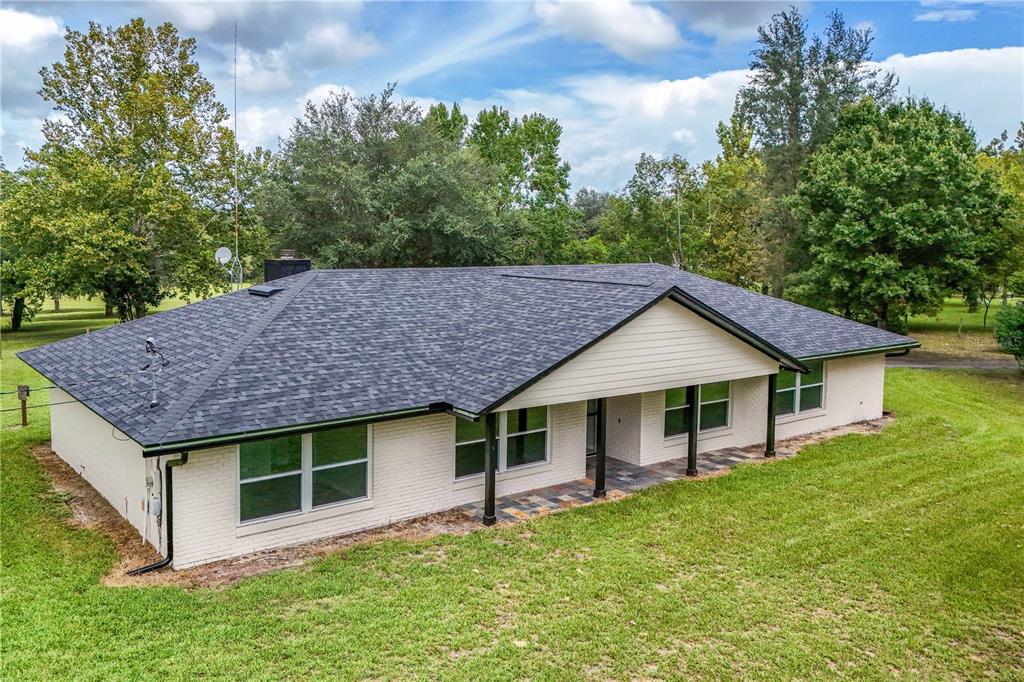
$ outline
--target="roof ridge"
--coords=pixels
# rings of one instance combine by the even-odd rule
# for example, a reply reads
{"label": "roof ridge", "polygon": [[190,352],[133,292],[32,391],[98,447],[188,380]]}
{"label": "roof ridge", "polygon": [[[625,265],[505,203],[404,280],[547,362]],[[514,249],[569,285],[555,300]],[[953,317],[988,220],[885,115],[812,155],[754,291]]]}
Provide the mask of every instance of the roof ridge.
{"label": "roof ridge", "polygon": [[582,279],[577,277],[563,276],[559,276],[555,274],[522,274],[516,273],[500,272],[497,276],[518,279],[533,279],[547,281],[572,282],[576,283],[597,284],[602,284],[618,286],[647,287],[651,286],[652,282],[629,282],[600,279]]}
{"label": "roof ridge", "polygon": [[316,276],[317,270],[309,270],[305,278],[280,294],[263,316],[232,344],[224,354],[204,372],[200,381],[190,387],[182,395],[182,401],[177,408],[168,413],[163,421],[168,424],[155,443],[162,443],[171,430],[223,374],[226,370],[244,351],[281,313]]}

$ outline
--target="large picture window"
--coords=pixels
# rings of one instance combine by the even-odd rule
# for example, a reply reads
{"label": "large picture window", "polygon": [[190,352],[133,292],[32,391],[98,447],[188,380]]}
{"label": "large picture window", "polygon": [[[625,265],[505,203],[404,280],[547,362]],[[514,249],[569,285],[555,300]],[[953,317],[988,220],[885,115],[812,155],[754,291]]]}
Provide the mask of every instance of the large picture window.
{"label": "large picture window", "polygon": [[274,439],[245,443],[240,446],[240,464],[239,468],[240,486],[240,517],[242,521],[301,510],[301,435],[294,435]]}
{"label": "large picture window", "polygon": [[796,414],[802,412],[821,408],[823,404],[824,376],[824,362],[820,360],[805,363],[811,371],[807,374],[800,374],[787,370],[780,370],[776,382],[775,415]]}
{"label": "large picture window", "polygon": [[[699,429],[703,431],[727,426],[729,422],[730,404],[730,383],[725,381],[705,384],[698,387],[698,415]],[[664,437],[680,435],[688,432],[691,406],[687,403],[685,387],[665,390]]]}
{"label": "large picture window", "polygon": [[331,504],[368,497],[370,476],[368,426],[360,425],[240,444],[239,449],[239,518],[241,522],[310,510]]}
{"label": "large picture window", "polygon": [[[497,414],[498,433],[494,448],[494,467],[497,472],[548,461],[548,407],[542,406],[507,411]],[[456,418],[455,476],[459,478],[484,473],[485,422],[482,418],[475,422]]]}
{"label": "large picture window", "polygon": [[367,497],[368,469],[367,426],[358,426],[312,433],[312,507],[353,499]]}

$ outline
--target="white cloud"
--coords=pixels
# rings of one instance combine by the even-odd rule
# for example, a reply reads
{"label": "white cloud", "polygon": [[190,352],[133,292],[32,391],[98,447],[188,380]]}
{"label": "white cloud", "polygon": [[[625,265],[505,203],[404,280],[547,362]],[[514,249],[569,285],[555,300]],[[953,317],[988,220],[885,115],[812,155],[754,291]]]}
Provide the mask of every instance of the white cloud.
{"label": "white cloud", "polygon": [[379,48],[377,41],[371,33],[353,32],[346,23],[334,22],[313,27],[307,32],[303,41],[288,45],[289,50],[302,55],[308,61],[336,64],[352,62],[375,54]]}
{"label": "white cloud", "polygon": [[59,18],[50,16],[42,16],[10,9],[2,8],[0,12],[0,43],[4,48],[29,49],[35,48],[41,43],[62,34],[62,25]]}
{"label": "white cloud", "polygon": [[[279,48],[260,53],[239,47],[237,61],[237,74],[238,86],[240,90],[253,92],[266,92],[288,87],[291,83],[290,67],[285,52]],[[231,59],[232,46],[227,46],[228,58]]]}
{"label": "white cloud", "polygon": [[801,5],[801,2],[769,2],[758,0],[741,0],[722,2],[682,2],[670,4],[670,11],[692,30],[725,42],[733,42],[755,38],[758,26],[766,23],[772,15],[786,9],[791,5]]}
{"label": "white cloud", "polygon": [[[301,39],[286,42],[280,46],[262,51],[256,51],[240,46],[238,50],[238,87],[242,90],[254,92],[278,91],[290,87],[293,81],[302,77],[307,71],[328,65],[334,67],[363,59],[376,53],[380,47],[372,34],[352,31],[345,23],[333,22],[315,26],[307,31]],[[234,57],[232,44],[221,45],[221,49],[230,67]]]}
{"label": "white cloud", "polygon": [[258,146],[276,150],[278,139],[287,136],[295,119],[296,111],[274,107],[249,106],[238,113],[238,141],[243,148],[252,149]]}
{"label": "white cloud", "polygon": [[880,62],[881,67],[894,70],[900,80],[900,93],[923,97],[961,113],[976,131],[979,141],[984,144],[1005,129],[1014,130],[1024,118],[1024,47],[1006,47],[991,49],[968,49],[934,52],[910,56],[895,54]]}
{"label": "white cloud", "polygon": [[687,146],[691,146],[696,143],[696,138],[693,132],[686,128],[682,128],[672,132],[672,139]]}
{"label": "white cloud", "polygon": [[454,65],[469,63],[492,57],[537,41],[542,37],[533,32],[522,33],[521,29],[533,21],[530,12],[517,4],[499,4],[469,30],[456,32],[460,37],[456,40],[446,40],[442,45],[429,45],[420,56],[409,54],[411,65],[398,72],[394,78],[398,83],[406,85],[418,79]]}
{"label": "white cloud", "polygon": [[325,83],[316,86],[297,98],[296,103],[298,111],[302,111],[305,107],[307,101],[311,102],[315,105],[319,105],[326,101],[329,96],[336,94],[348,93],[353,96],[356,92],[349,86],[330,83]]}
{"label": "white cloud", "polygon": [[914,17],[914,22],[961,22],[974,20],[978,14],[978,10],[968,9],[945,9],[925,12]]}
{"label": "white cloud", "polygon": [[[302,95],[295,98],[293,106],[286,105],[278,106],[249,106],[238,113],[238,136],[240,145],[249,150],[257,146],[277,150],[279,138],[287,137],[296,118],[303,114],[307,100],[319,106],[333,93],[345,92],[355,95],[354,89],[346,85],[331,83],[324,83],[311,88]],[[229,120],[226,125],[230,126],[234,124]]]}
{"label": "white cloud", "polygon": [[565,36],[576,40],[599,43],[623,57],[634,60],[642,59],[653,53],[675,47],[682,43],[682,39],[672,19],[660,10],[650,5],[631,2],[610,1],[598,3],[566,2],[537,2],[534,7],[538,17],[545,26]]}

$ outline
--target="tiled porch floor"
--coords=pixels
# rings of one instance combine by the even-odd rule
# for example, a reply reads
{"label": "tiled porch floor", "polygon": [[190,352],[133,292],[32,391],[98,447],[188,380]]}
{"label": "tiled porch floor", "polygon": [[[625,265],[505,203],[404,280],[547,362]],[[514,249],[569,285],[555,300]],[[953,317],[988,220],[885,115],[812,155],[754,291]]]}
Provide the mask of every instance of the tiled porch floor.
{"label": "tiled porch floor", "polygon": [[[498,522],[519,520],[595,501],[593,494],[594,457],[587,460],[587,477],[564,483],[497,498],[495,502],[496,515]],[[628,493],[662,483],[685,478],[686,458],[673,459],[647,466],[635,465],[608,456],[606,466],[606,490],[611,497],[614,491]],[[705,474],[731,468],[744,461],[763,458],[763,445],[745,448],[725,448],[698,455],[698,473]],[[460,507],[461,511],[475,520],[481,520],[483,513],[483,500]],[[787,454],[779,452],[777,457],[784,458]]]}

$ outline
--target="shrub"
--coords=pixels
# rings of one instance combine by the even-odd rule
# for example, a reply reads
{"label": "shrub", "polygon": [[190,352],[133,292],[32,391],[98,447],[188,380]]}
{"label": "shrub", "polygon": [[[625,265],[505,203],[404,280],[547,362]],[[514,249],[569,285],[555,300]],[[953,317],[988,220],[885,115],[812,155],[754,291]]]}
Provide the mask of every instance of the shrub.
{"label": "shrub", "polygon": [[1024,304],[1003,307],[995,316],[994,331],[995,338],[1001,349],[1013,355],[1024,373]]}

